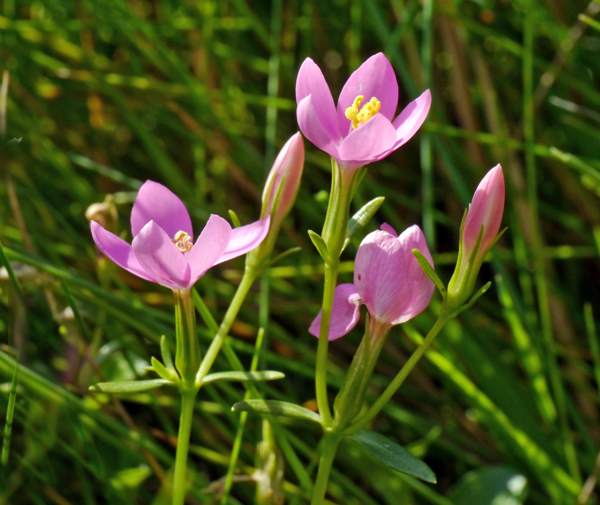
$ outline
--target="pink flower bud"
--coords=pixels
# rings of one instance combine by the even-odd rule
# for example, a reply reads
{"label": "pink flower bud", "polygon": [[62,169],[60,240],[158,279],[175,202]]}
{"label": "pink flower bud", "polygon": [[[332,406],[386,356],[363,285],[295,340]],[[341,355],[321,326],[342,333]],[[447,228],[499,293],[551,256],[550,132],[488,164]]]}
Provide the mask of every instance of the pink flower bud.
{"label": "pink flower bud", "polygon": [[480,233],[483,228],[480,248],[481,253],[485,255],[493,243],[500,229],[503,213],[505,197],[505,183],[502,168],[499,163],[489,171],[480,182],[473,196],[464,224],[462,242],[464,253],[468,256],[476,244]]}
{"label": "pink flower bud", "polygon": [[455,270],[448,286],[448,305],[453,308],[457,308],[463,305],[472,294],[480,267],[485,256],[494,243],[498,235],[502,219],[505,199],[505,183],[501,165],[498,164],[489,171],[481,181],[476,190],[462,225],[462,233],[459,248],[459,254]]}
{"label": "pink flower bud", "polygon": [[292,208],[299,188],[304,164],[304,146],[301,134],[297,132],[287,141],[280,151],[274,162],[264,187],[262,198],[263,205],[262,216],[271,215],[274,228],[278,225]]}

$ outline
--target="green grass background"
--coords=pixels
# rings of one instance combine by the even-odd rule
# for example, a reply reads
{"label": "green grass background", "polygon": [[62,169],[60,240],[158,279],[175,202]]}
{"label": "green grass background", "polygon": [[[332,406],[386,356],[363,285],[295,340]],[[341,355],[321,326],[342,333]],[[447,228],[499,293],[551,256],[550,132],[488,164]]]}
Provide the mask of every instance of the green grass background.
{"label": "green grass background", "polygon": [[[294,84],[300,61],[311,55],[322,67],[336,94],[349,72],[371,53],[383,50],[396,68],[404,104],[430,86],[434,107],[419,137],[388,159],[370,167],[354,204],[385,194],[387,200],[375,219],[401,229],[416,222],[424,226],[440,275],[448,280],[455,256],[460,217],[478,180],[495,163],[502,162],[507,180],[506,233],[480,277],[495,284],[477,305],[447,327],[436,345],[373,426],[426,461],[439,477],[435,487],[393,474],[350,449],[340,452],[329,488],[332,502],[346,505],[403,504],[477,505],[598,503],[600,468],[600,352],[595,324],[600,314],[600,41],[600,3],[575,0],[392,0],[388,1],[114,0],[0,0],[0,69],[10,72],[5,134],[0,150],[0,235],[3,269],[0,281],[0,419],[12,421],[12,436],[5,438],[0,479],[0,505],[163,504],[173,459],[178,399],[168,390],[121,400],[90,394],[86,388],[97,381],[140,377],[151,355],[158,355],[158,336],[173,333],[170,292],[122,272],[96,254],[84,215],[87,207],[107,196],[118,211],[117,230],[128,237],[128,213],[138,185],[148,177],[166,183],[187,202],[197,226],[211,213],[234,209],[245,223],[258,217],[262,183],[279,146],[296,130]],[[303,249],[273,268],[248,299],[232,333],[232,348],[249,367],[259,326],[266,328],[263,367],[285,371],[287,379],[261,389],[266,397],[312,404],[314,396],[312,379],[316,342],[306,331],[320,300],[319,260],[305,232],[321,228],[329,185],[328,159],[308,142],[305,174],[296,207],[282,230],[278,251],[297,245]],[[203,389],[192,433],[192,503],[252,503],[255,450],[261,423],[250,416],[243,432],[229,407],[245,393],[240,386],[216,385]],[[283,425],[276,428],[277,443],[285,458],[286,503],[307,504],[315,463],[316,433]],[[374,398],[411,352],[418,334],[428,330],[439,307],[436,303],[413,323],[395,328],[377,369],[369,395]],[[219,321],[241,273],[239,260],[210,272],[196,287],[211,313]],[[331,346],[330,382],[338,387],[358,341],[360,331]],[[235,439],[242,443],[238,465],[230,468],[230,449]],[[356,242],[344,255],[344,279],[349,279]],[[222,496],[227,473],[235,477],[232,491]],[[204,347],[212,335],[209,325],[200,325]],[[219,358],[216,369],[228,369],[227,359]],[[14,380],[16,355],[21,365]]]}

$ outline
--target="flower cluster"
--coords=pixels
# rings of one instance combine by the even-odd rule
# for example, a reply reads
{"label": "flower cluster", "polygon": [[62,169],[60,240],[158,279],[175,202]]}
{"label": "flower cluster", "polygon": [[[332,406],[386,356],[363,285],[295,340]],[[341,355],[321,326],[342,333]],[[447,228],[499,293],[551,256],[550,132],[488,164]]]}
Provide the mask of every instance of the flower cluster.
{"label": "flower cluster", "polygon": [[[356,253],[352,283],[338,283],[339,259],[350,239],[349,214],[352,198],[366,166],[383,159],[408,142],[426,121],[431,105],[431,93],[427,89],[397,114],[398,86],[392,65],[381,52],[368,58],[344,83],[336,105],[320,68],[309,57],[301,64],[296,81],[297,119],[302,134],[332,158],[332,188],[321,234],[308,232],[323,261],[324,276],[322,308],[308,329],[318,340],[315,381],[318,415],[297,405],[271,405],[277,412],[318,422],[323,428],[322,456],[313,492],[313,504],[324,504],[328,475],[340,439],[365,427],[396,392],[446,322],[472,304],[485,288],[472,295],[482,262],[498,238],[504,208],[505,190],[502,166],[494,166],[481,181],[461,225],[457,264],[447,288],[438,276],[423,231],[414,224],[399,234],[387,223],[364,237]],[[90,222],[92,236],[99,250],[120,267],[139,277],[174,290],[176,303],[175,362],[171,359],[166,336],[161,342],[162,362],[152,357],[152,368],[162,379],[127,386],[130,391],[172,383],[181,389],[182,409],[174,479],[173,505],[185,503],[185,469],[194,399],[201,385],[217,380],[269,380],[284,376],[278,372],[223,372],[208,374],[251,286],[269,262],[282,221],[292,208],[302,177],[305,153],[301,134],[297,132],[287,141],[276,158],[264,186],[260,219],[244,226],[232,227],[224,218],[212,213],[196,238],[189,213],[179,197],[157,182],[147,181],[140,187],[131,212],[131,245],[105,228],[116,222],[116,217]],[[201,356],[190,289],[211,267],[248,253],[243,277],[206,355]],[[367,385],[390,329],[421,314],[428,306],[437,287],[443,297],[439,316],[429,333],[370,408],[366,403]],[[327,368],[327,344],[346,335],[358,324],[363,304],[368,311],[366,329],[331,411],[328,399]],[[374,214],[368,209],[358,215],[363,227]],[[282,482],[283,474],[278,469],[265,482]],[[275,411],[266,402],[262,400],[260,413],[268,415]],[[261,446],[273,452],[269,461],[278,461],[272,442]],[[91,219],[99,219],[99,209],[89,213]]]}

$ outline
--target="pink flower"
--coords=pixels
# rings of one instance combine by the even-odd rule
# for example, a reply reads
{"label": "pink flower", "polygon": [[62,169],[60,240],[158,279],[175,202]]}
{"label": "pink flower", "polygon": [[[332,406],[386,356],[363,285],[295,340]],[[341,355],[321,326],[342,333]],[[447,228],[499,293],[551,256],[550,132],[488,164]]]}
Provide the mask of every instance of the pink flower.
{"label": "pink flower", "polygon": [[297,119],[301,131],[311,142],[337,160],[340,165],[347,168],[355,168],[383,159],[410,140],[419,129],[427,117],[431,103],[431,95],[428,89],[405,107],[399,115],[395,116],[398,104],[398,84],[391,64],[382,53],[377,53],[366,60],[347,80],[340,94],[336,108],[329,88],[319,67],[308,57],[299,68],[296,84]]}
{"label": "pink flower", "polygon": [[[419,249],[432,266],[433,262],[422,231],[417,225],[407,228],[399,237],[390,225],[382,225],[381,229],[368,234],[360,244],[355,260],[354,283],[337,285],[335,292],[330,325],[329,340],[334,340],[343,336],[350,332],[358,322],[360,304],[365,304],[371,317],[384,324],[393,325],[405,322],[417,316],[429,305],[434,289],[434,284],[425,274],[412,253],[413,248]],[[318,336],[320,330],[321,314],[319,314],[312,323],[309,330],[312,335]]]}
{"label": "pink flower", "polygon": [[304,166],[304,143],[301,135],[298,131],[288,139],[278,154],[269,173],[264,188],[262,198],[263,206],[262,215],[272,215],[272,228],[277,223],[281,222],[293,206],[299,188]]}
{"label": "pink flower", "polygon": [[467,257],[476,244],[479,234],[483,230],[480,248],[484,255],[493,243],[500,229],[503,214],[505,198],[505,185],[502,167],[500,163],[488,171],[476,189],[465,220],[462,241]]}
{"label": "pink flower", "polygon": [[136,276],[172,289],[188,289],[210,268],[220,263],[244,254],[258,246],[267,234],[269,227],[270,217],[265,218],[247,225],[232,229],[226,220],[217,215],[212,214],[195,242],[191,220],[186,208],[179,198],[166,187],[153,181],[146,181],[139,190],[130,217],[133,240],[131,245],[107,230],[95,221],[90,222],[92,236],[99,250],[115,263]]}

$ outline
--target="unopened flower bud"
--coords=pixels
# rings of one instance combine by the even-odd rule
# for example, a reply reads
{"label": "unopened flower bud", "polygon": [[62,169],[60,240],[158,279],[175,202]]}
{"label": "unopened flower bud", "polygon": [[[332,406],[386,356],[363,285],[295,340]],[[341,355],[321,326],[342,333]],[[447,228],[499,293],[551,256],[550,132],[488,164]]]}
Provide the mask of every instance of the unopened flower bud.
{"label": "unopened flower bud", "polygon": [[262,197],[262,216],[271,215],[271,225],[272,229],[276,227],[290,211],[296,198],[300,184],[304,163],[304,146],[301,134],[297,132],[287,141],[278,154],[274,162],[266,181]]}
{"label": "unopened flower bud", "polygon": [[270,217],[270,226],[268,235],[262,244],[248,255],[246,265],[261,265],[272,253],[281,223],[294,204],[299,188],[303,170],[304,160],[304,146],[301,134],[297,132],[288,139],[276,157],[265,183],[262,198],[262,209],[261,214],[262,218]]}
{"label": "unopened flower bud", "polygon": [[108,197],[102,202],[97,202],[90,205],[85,212],[85,216],[88,221],[96,221],[104,227],[110,229],[114,228],[118,218],[117,209],[112,198]]}
{"label": "unopened flower bud", "polygon": [[502,167],[498,164],[487,173],[478,185],[461,226],[461,237],[459,247],[459,253],[455,270],[448,287],[448,303],[450,307],[456,308],[463,304],[472,293],[481,264],[487,253],[494,244],[499,232],[503,214],[505,198],[505,185]]}

